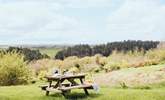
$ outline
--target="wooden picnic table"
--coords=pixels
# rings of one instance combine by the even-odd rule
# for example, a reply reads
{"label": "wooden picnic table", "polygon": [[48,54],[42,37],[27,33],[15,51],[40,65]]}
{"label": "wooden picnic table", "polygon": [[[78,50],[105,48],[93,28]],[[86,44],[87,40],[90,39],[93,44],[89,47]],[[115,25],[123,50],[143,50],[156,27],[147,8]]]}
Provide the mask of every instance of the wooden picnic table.
{"label": "wooden picnic table", "polygon": [[[86,95],[90,95],[89,94],[87,89],[93,89],[93,88],[92,84],[88,84],[84,82],[85,80],[85,74],[77,74],[75,75],[56,75],[46,76],[45,78],[48,80],[49,84],[47,85],[41,86],[42,90],[45,90],[46,91],[46,95],[49,95],[49,92],[60,92],[65,96],[66,93],[71,91],[73,89],[83,89]],[[75,80],[78,79],[80,82],[79,83]],[[69,81],[66,83],[64,83],[65,80]],[[52,83],[55,82],[55,84]]]}

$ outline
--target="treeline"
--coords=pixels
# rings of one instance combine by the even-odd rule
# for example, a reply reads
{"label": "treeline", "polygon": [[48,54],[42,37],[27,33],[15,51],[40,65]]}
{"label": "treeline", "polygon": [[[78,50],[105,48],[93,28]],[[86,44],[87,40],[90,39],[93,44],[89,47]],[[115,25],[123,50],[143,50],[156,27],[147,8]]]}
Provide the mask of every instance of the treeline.
{"label": "treeline", "polygon": [[55,59],[64,59],[65,57],[74,56],[83,57],[88,56],[92,56],[96,54],[102,54],[104,56],[109,56],[114,50],[126,52],[129,51],[139,50],[138,51],[144,50],[144,52],[150,49],[156,48],[159,43],[159,41],[139,41],[141,40],[137,41],[129,40],[128,41],[118,42],[113,42],[105,44],[98,45],[92,46],[86,44],[84,45],[77,45],[70,47],[66,48],[68,49],[63,49],[63,50],[58,52],[55,56]]}
{"label": "treeline", "polygon": [[5,52],[3,53],[8,52],[16,52],[24,55],[24,60],[27,61],[31,61],[45,58],[49,58],[50,57],[46,54],[41,54],[39,50],[32,50],[27,48],[15,47],[10,47],[7,49],[0,52]]}

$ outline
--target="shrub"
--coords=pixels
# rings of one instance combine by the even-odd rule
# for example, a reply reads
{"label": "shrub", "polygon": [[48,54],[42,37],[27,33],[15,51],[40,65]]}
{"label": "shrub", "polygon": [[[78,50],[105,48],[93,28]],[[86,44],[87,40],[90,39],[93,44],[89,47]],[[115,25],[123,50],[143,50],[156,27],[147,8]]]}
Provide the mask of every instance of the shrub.
{"label": "shrub", "polygon": [[151,59],[156,59],[160,61],[165,61],[165,48],[157,48],[159,49],[149,50],[146,54],[146,56]]}
{"label": "shrub", "polygon": [[[68,57],[64,60],[63,61],[62,66],[60,66],[64,69],[69,69],[73,67],[77,67],[75,66],[77,65],[79,61],[78,57],[74,56],[70,57]],[[80,65],[79,66],[80,68]]]}
{"label": "shrub", "polygon": [[100,72],[100,68],[97,67],[93,69],[95,73],[99,73]]}
{"label": "shrub", "polygon": [[152,49],[154,50],[150,50],[145,53],[144,53],[143,49],[142,51],[136,51],[138,50],[126,52],[119,52],[115,51],[108,57],[107,58],[105,66],[102,68],[105,68],[106,71],[117,70],[115,69],[120,68],[137,67],[141,67],[153,65],[156,65],[163,61],[165,61],[164,59],[165,57],[165,50],[161,49]]}
{"label": "shrub", "polygon": [[84,65],[82,69],[83,69],[82,72],[96,72],[100,71],[100,66],[94,63],[92,64],[93,63],[85,65]]}
{"label": "shrub", "polygon": [[110,62],[103,67],[106,72],[109,72],[115,70],[119,70],[120,68],[120,64],[115,62]]}
{"label": "shrub", "polygon": [[80,73],[80,71],[77,67],[73,67],[69,69],[69,72],[76,74],[74,73]]}
{"label": "shrub", "polygon": [[104,66],[107,62],[107,58],[105,57],[101,57],[99,62],[101,66]]}
{"label": "shrub", "polygon": [[0,85],[13,85],[24,84],[28,83],[31,78],[31,72],[27,66],[26,62],[24,62],[24,57],[22,55],[15,52],[11,52],[9,53],[0,53],[0,78],[1,82],[0,80]]}
{"label": "shrub", "polygon": [[140,85],[132,87],[134,89],[146,89],[147,90],[152,89],[151,86],[147,85]]}
{"label": "shrub", "polygon": [[58,60],[44,59],[40,60],[39,60],[32,62],[29,63],[30,68],[34,71],[35,75],[40,79],[41,79],[45,76],[48,71],[49,73],[49,70],[55,69],[59,69],[61,67],[62,63],[62,61]]}
{"label": "shrub", "polygon": [[44,70],[42,72],[41,70],[39,74],[38,75],[38,79],[43,80],[45,79],[43,78],[47,75],[48,71]]}

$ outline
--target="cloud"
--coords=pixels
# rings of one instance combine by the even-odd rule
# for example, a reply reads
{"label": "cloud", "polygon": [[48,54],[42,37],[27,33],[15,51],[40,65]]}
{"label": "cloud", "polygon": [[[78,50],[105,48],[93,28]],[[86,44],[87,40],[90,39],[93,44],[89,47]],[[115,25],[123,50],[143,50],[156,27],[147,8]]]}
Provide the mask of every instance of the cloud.
{"label": "cloud", "polygon": [[162,4],[158,1],[160,0],[126,0],[124,4],[115,12],[111,14],[108,18],[107,32],[112,33],[117,37],[117,35],[120,36],[126,36],[126,39],[149,39],[147,40],[154,39],[165,39],[165,29],[163,28],[165,25],[165,19],[164,21],[165,15],[165,5]]}
{"label": "cloud", "polygon": [[[32,31],[41,27],[49,22],[49,20],[48,16],[51,16],[52,12],[52,9],[46,8],[48,7],[41,3],[29,2],[15,2],[13,3],[9,3],[1,4],[0,7],[0,27],[1,33],[26,33]],[[55,7],[53,8],[59,8],[57,7],[59,6]],[[56,15],[56,13],[53,14]]]}
{"label": "cloud", "polygon": [[80,43],[100,43],[119,40],[132,39],[164,39],[164,34],[165,30],[163,26],[165,26],[165,21],[163,20],[165,17],[165,5],[160,3],[159,0],[0,0],[0,43],[15,43],[19,42],[24,43]]}
{"label": "cloud", "polygon": [[35,43],[48,42],[54,43],[59,42],[57,43],[64,42],[73,42],[71,43],[78,41],[87,41],[89,40],[88,36],[90,37],[93,35],[87,35],[89,36],[83,35],[88,33],[94,33],[87,27],[86,26],[86,22],[85,24],[78,20],[73,16],[68,16],[64,14],[67,11],[63,11],[66,9],[64,5],[60,2],[49,0],[45,2],[45,0],[28,0],[30,1],[24,0],[20,0],[6,1],[0,0],[0,32],[1,44],[6,43],[30,43],[37,42]]}
{"label": "cloud", "polygon": [[111,3],[112,5],[112,0],[58,0],[61,1],[64,5],[65,3],[65,6],[73,8],[82,8],[97,7],[103,7],[110,6]]}
{"label": "cloud", "polygon": [[[57,0],[54,2],[57,2],[63,5],[64,7],[69,8],[101,8],[104,7],[102,8],[116,6],[116,4],[119,4],[117,3],[124,1],[122,0]],[[51,1],[55,1],[53,0],[48,0]]]}
{"label": "cloud", "polygon": [[55,3],[60,3],[63,7],[70,8],[83,8],[98,7],[108,7],[112,6],[117,3],[123,1],[123,0],[0,0],[1,3],[6,3],[21,2],[26,2],[27,4],[27,1],[29,2],[33,2],[48,3],[50,4]]}
{"label": "cloud", "polygon": [[0,9],[0,35],[3,36],[5,36],[2,34],[14,35],[12,36],[17,35],[23,36],[26,34],[35,34],[35,32],[45,32],[45,34],[50,31],[65,30],[72,27],[77,23],[76,19],[75,19],[71,17],[65,16],[61,13],[59,12],[64,9],[63,8],[60,4],[56,2],[50,3],[51,2],[46,2],[28,1],[21,1],[17,0],[14,2],[3,2],[3,4],[1,0]]}

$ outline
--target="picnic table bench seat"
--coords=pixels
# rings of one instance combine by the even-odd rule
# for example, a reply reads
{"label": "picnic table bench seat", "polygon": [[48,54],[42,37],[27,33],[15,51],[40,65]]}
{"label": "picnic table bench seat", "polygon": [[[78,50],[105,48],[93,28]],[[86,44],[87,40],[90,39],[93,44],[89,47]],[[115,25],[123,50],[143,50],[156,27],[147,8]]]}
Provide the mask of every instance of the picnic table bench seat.
{"label": "picnic table bench seat", "polygon": [[65,91],[73,89],[83,89],[81,88],[93,89],[93,86],[90,84],[82,84],[80,85],[73,86],[67,87],[62,87],[58,89],[64,91]]}
{"label": "picnic table bench seat", "polygon": [[54,92],[58,93],[56,92],[61,93],[61,90],[56,89],[51,87],[50,88],[48,87],[47,86],[46,91],[53,92]]}
{"label": "picnic table bench seat", "polygon": [[[43,90],[46,90],[47,87],[48,89],[49,85],[45,84],[47,85],[42,85],[38,86]],[[63,86],[67,87],[71,85],[68,83],[62,83],[62,87]],[[51,85],[51,87],[55,87],[57,85]]]}

